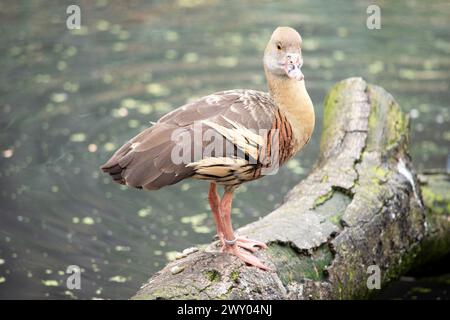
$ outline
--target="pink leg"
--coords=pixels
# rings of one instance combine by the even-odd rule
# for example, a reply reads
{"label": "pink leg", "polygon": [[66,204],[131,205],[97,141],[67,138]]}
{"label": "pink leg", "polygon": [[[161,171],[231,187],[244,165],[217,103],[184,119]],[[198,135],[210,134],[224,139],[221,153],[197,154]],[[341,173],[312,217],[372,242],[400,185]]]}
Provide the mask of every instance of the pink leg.
{"label": "pink leg", "polygon": [[212,182],[211,181],[208,194],[208,198],[210,206],[216,226],[217,235],[218,235],[220,240],[222,244],[223,247],[224,244],[223,237],[223,233],[222,226],[220,218],[220,199],[216,189],[216,183]]}
{"label": "pink leg", "polygon": [[223,229],[224,240],[223,251],[230,253],[238,257],[246,263],[257,267],[264,270],[271,270],[266,266],[257,258],[243,248],[249,248],[250,251],[255,251],[254,245],[255,246],[257,242],[259,246],[263,247],[266,244],[261,245],[256,241],[244,238],[236,239],[233,230],[231,222],[231,209],[233,193],[232,191],[226,189],[222,198],[220,209],[221,216],[220,216]]}

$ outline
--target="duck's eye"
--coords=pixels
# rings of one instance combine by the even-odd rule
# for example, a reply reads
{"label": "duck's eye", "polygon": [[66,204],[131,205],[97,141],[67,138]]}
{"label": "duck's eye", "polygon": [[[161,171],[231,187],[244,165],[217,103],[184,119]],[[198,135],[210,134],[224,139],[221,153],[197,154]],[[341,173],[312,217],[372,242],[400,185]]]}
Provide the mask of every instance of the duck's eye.
{"label": "duck's eye", "polygon": [[282,48],[281,44],[277,44],[277,49],[279,50],[283,49]]}

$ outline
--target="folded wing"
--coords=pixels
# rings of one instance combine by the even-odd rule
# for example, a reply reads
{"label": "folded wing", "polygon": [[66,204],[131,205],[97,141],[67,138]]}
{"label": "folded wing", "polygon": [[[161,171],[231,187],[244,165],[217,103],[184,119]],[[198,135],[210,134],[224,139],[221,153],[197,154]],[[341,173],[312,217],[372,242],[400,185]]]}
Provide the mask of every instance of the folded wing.
{"label": "folded wing", "polygon": [[[180,107],[161,118],[156,124],[140,133],[122,146],[101,168],[105,172],[109,173],[116,182],[139,188],[152,190],[176,183],[188,177],[216,180],[220,183],[224,178],[236,184],[242,182],[240,175],[245,171],[254,173],[259,156],[256,150],[268,141],[266,136],[260,135],[261,129],[269,130],[282,125],[282,120],[287,121],[281,114],[274,102],[267,93],[250,90],[232,90],[215,93]],[[204,153],[212,141],[203,141],[202,135],[196,135],[200,129],[203,133],[208,129],[212,129],[224,140],[223,148],[215,149],[205,157]],[[174,161],[172,151],[177,147],[190,152],[189,161],[181,163]],[[176,139],[179,132],[190,135],[192,139],[184,141],[180,147],[180,141]]]}

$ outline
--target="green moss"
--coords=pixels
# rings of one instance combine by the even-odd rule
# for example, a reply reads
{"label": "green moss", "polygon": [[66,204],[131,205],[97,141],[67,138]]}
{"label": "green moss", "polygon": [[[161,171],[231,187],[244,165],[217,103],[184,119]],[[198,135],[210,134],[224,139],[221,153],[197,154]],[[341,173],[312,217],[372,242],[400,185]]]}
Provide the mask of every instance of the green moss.
{"label": "green moss", "polygon": [[409,124],[406,116],[401,110],[397,103],[393,103],[390,107],[388,113],[388,136],[387,147],[392,148],[399,144],[403,137],[408,137],[408,128]]}
{"label": "green moss", "polygon": [[235,270],[233,271],[232,271],[230,275],[230,279],[235,282],[237,282],[239,278],[240,272],[236,270]]}
{"label": "green moss", "polygon": [[375,149],[379,150],[382,154],[387,154],[386,153],[402,144],[404,148],[407,148],[409,124],[407,116],[402,112],[400,107],[390,95],[386,95],[382,88],[372,85],[368,85],[371,107],[368,124],[369,128],[367,143],[367,150],[371,150]]}
{"label": "green moss", "polygon": [[378,141],[381,137],[381,133],[379,129],[381,123],[384,122],[384,119],[382,111],[380,108],[380,101],[379,103],[377,92],[373,90],[369,84],[369,90],[371,90],[370,94],[370,112],[368,120],[368,134],[366,144],[366,150],[371,150],[379,145]]}
{"label": "green moss", "polygon": [[379,123],[379,116],[378,101],[375,96],[371,96],[371,106],[370,113],[368,121],[369,129],[369,133],[371,132],[375,132]]}
{"label": "green moss", "polygon": [[425,206],[430,210],[432,214],[443,215],[450,215],[450,193],[449,189],[450,185],[447,175],[443,174],[441,175],[436,175],[431,178],[432,180],[426,185],[422,186],[422,195],[424,202]]}
{"label": "green moss", "polygon": [[286,285],[293,281],[300,282],[305,279],[317,281],[326,279],[325,268],[332,263],[333,255],[326,244],[322,245],[314,251],[311,255],[304,253],[299,253],[289,246],[279,245],[281,244],[276,244],[269,247],[269,252],[274,257],[273,261],[276,261],[278,273],[283,284]]}
{"label": "green moss", "polygon": [[379,166],[374,166],[368,170],[368,177],[371,181],[372,183],[371,184],[367,184],[367,187],[373,189],[379,189],[379,185],[387,182],[390,172],[391,171],[387,169]]}
{"label": "green moss", "polygon": [[430,288],[420,287],[416,287],[412,288],[409,292],[410,295],[411,293],[411,295],[419,293],[420,294],[427,294],[431,292],[432,290]]}
{"label": "green moss", "polygon": [[219,282],[221,280],[221,276],[219,272],[218,271],[213,269],[214,270],[207,270],[203,272],[203,273],[208,280],[212,282]]}
{"label": "green moss", "polygon": [[325,195],[318,198],[315,203],[314,207],[314,211],[319,215],[327,219],[332,223],[338,227],[342,228],[341,219],[346,209],[352,200],[352,197],[343,190],[335,188],[333,188],[330,192]]}
{"label": "green moss", "polygon": [[322,195],[315,199],[313,208],[315,208],[321,205],[331,198],[332,196],[334,191],[332,190],[330,190],[330,191],[323,195]]}
{"label": "green moss", "polygon": [[324,107],[323,124],[323,131],[321,139],[321,150],[323,151],[325,144],[329,139],[334,133],[334,129],[332,126],[337,124],[334,120],[339,112],[338,101],[339,103],[340,96],[346,86],[346,82],[340,82],[335,85],[332,88],[328,93],[325,99]]}
{"label": "green moss", "polygon": [[341,226],[342,213],[341,213],[333,215],[329,219],[329,221],[335,225],[340,226]]}
{"label": "green moss", "polygon": [[386,180],[389,174],[389,170],[386,169],[380,166],[377,166],[372,168],[372,171],[375,176],[381,180]]}

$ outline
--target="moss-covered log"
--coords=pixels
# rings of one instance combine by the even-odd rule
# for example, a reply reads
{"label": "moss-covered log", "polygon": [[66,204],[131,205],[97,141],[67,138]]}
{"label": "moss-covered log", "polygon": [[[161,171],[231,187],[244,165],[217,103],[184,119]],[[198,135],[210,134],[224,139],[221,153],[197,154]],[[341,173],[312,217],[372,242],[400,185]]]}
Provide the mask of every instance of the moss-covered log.
{"label": "moss-covered log", "polygon": [[197,251],[193,250],[169,264],[150,279],[133,298],[138,299],[335,299],[368,297],[372,292],[367,285],[371,264],[380,267],[381,287],[413,268],[450,252],[450,180],[447,174],[425,174],[418,178],[413,168],[409,154],[409,121],[391,95],[381,88],[367,83],[362,78],[351,78],[338,83],[328,94],[325,104],[324,129],[322,137],[320,157],[309,176],[298,184],[287,196],[284,204],[260,220],[239,229],[237,233],[267,242],[269,249],[256,254],[275,271],[269,272],[246,266],[234,256],[217,252],[216,243]]}

